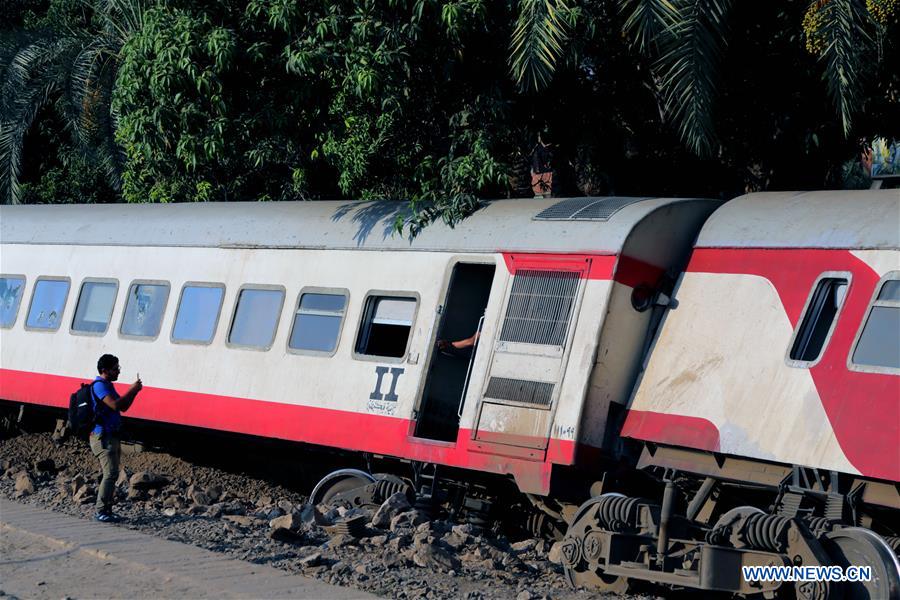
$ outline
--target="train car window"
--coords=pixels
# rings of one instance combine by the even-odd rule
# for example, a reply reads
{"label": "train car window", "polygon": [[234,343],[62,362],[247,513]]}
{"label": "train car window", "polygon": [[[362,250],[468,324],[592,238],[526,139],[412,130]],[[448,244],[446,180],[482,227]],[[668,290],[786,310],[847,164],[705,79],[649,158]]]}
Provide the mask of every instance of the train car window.
{"label": "train car window", "polygon": [[333,355],[337,348],[344,318],[348,295],[345,290],[338,293],[327,293],[309,288],[302,291],[299,297],[288,345],[289,350],[312,354]]}
{"label": "train car window", "polygon": [[191,282],[183,286],[177,310],[171,337],[171,342],[178,343],[211,344],[215,334],[220,314],[224,296],[224,285],[215,283],[197,283]]}
{"label": "train car window", "polygon": [[239,295],[228,338],[228,343],[233,346],[260,350],[268,350],[272,346],[284,301],[285,293],[283,288],[275,288],[267,286],[241,288]]}
{"label": "train car window", "polygon": [[581,274],[574,271],[558,271],[527,269],[518,269],[514,277],[507,310],[499,338],[502,341],[521,343],[564,346]]}
{"label": "train car window", "polygon": [[25,276],[19,276],[5,275],[0,278],[0,328],[11,328],[16,320],[19,307],[24,293],[25,283]]}
{"label": "train car window", "polygon": [[900,271],[889,274],[882,282],[868,310],[851,356],[851,365],[858,370],[895,373],[900,371]]}
{"label": "train car window", "polygon": [[108,329],[118,290],[118,283],[113,280],[88,280],[83,281],[71,327],[71,333],[104,335]]}
{"label": "train car window", "polygon": [[54,331],[59,329],[70,286],[70,280],[66,278],[38,278],[31,299],[31,303],[25,325],[26,329]]}
{"label": "train car window", "polygon": [[120,328],[120,335],[138,338],[156,338],[159,334],[170,290],[170,284],[163,282],[135,281],[130,286],[123,318]]}
{"label": "train car window", "polygon": [[406,353],[417,307],[417,298],[413,297],[378,295],[370,295],[366,301],[356,345],[356,355],[384,358],[403,358]]}
{"label": "train car window", "polygon": [[795,333],[789,356],[792,366],[807,367],[811,366],[819,360],[827,343],[848,290],[849,278],[845,277],[821,276],[813,287],[799,326]]}

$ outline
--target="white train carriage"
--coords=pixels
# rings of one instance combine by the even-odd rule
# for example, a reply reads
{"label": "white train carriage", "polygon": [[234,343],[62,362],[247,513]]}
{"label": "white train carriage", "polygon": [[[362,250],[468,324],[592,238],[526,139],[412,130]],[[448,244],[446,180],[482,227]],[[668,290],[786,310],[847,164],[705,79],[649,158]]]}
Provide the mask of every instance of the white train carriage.
{"label": "white train carriage", "polygon": [[[706,200],[634,198],[582,198],[565,200],[494,201],[453,230],[438,223],[411,242],[390,232],[402,204],[329,202],[2,207],[0,397],[12,402],[63,407],[76,384],[90,376],[97,356],[109,351],[119,356],[125,366],[123,381],[139,372],[146,384],[129,417],[282,439],[512,476],[522,491],[548,495],[554,467],[590,463],[603,444],[610,407],[622,406],[630,393],[648,337],[654,293],[682,269],[697,231],[717,203]],[[436,340],[466,338],[480,329],[480,341],[471,356],[447,356],[435,349]]]}

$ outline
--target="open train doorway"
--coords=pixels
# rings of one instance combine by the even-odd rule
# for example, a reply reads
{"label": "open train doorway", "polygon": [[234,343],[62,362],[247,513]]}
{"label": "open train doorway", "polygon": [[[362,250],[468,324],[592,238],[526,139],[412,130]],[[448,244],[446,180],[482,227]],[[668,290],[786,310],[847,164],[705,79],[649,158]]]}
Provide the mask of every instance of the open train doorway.
{"label": "open train doorway", "polygon": [[[483,322],[483,317],[488,301],[495,271],[495,264],[458,263],[454,266],[441,314],[436,339],[447,343],[433,353],[420,405],[414,436],[443,441],[456,441],[459,427],[459,414],[469,381],[472,365],[479,349],[478,338]],[[474,338],[474,345],[462,348],[453,347],[449,342]]]}

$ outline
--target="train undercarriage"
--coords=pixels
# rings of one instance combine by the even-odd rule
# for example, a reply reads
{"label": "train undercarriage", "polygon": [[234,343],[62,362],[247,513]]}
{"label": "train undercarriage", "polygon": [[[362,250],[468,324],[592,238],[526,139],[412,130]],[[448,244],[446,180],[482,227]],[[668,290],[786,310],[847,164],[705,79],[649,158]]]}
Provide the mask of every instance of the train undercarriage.
{"label": "train undercarriage", "polygon": [[[674,463],[686,464],[684,450],[655,448],[641,457],[641,470],[623,471],[593,484],[593,496],[579,506],[556,499],[512,494],[487,480],[475,483],[470,472],[412,463],[412,478],[345,469],[325,477],[311,497],[314,502],[337,502],[357,506],[377,504],[399,490],[408,494],[409,500],[422,510],[482,526],[493,526],[559,541],[561,562],[572,586],[621,593],[649,587],[731,593],[746,597],[816,600],[900,598],[900,538],[897,534],[898,490],[894,484],[861,480],[841,474],[719,458],[718,473],[703,474],[703,460],[694,465],[701,474],[673,468]],[[779,581],[747,578],[743,568],[782,567],[793,577],[825,574],[826,578],[859,566],[870,568],[859,573],[866,581]],[[756,471],[755,481],[735,480],[736,476],[744,477]],[[803,567],[826,568],[802,571]]]}
{"label": "train undercarriage", "polygon": [[[426,465],[413,465],[419,470],[407,489],[419,506],[445,511],[452,517],[481,525],[496,524],[507,529],[560,541],[560,557],[571,585],[618,593],[647,586],[729,593],[747,597],[815,600],[900,598],[900,491],[897,484],[867,480],[843,474],[648,445],[638,452],[633,467],[605,471],[590,487],[590,498],[579,506],[567,501],[585,490],[585,472],[563,473],[557,495],[545,498],[515,494],[501,486],[491,486],[489,478],[475,484],[472,473]],[[758,580],[746,577],[745,567],[783,567],[782,574],[802,578],[856,576],[850,567],[869,567],[857,573],[863,581],[773,581],[760,572]],[[390,488],[385,481],[376,481],[349,493]],[[514,523],[507,515],[518,515]]]}
{"label": "train undercarriage", "polygon": [[[647,582],[672,588],[724,592],[762,598],[790,597],[806,600],[900,598],[900,539],[897,519],[900,497],[896,484],[863,480],[838,473],[748,461],[647,445],[637,464],[652,483],[622,487],[647,494],[605,491],[584,502],[570,520],[562,544],[563,564],[571,584],[624,593],[635,582]],[[792,577],[854,575],[847,567],[871,567],[858,575],[867,581],[780,581],[746,578],[745,567],[781,567]],[[842,571],[806,570],[802,567],[840,567]]]}

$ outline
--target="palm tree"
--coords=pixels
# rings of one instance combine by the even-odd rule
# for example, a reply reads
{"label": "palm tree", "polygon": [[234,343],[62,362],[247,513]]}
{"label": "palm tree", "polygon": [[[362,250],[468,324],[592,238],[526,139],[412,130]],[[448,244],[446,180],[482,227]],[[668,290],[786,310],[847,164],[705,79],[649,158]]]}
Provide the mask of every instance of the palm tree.
{"label": "palm tree", "polygon": [[[662,111],[690,150],[701,156],[711,155],[716,139],[712,116],[716,99],[717,73],[728,38],[728,22],[734,0],[617,0],[625,18],[624,29],[637,50],[653,60],[653,74]],[[810,0],[809,10],[818,12],[813,30],[806,33],[819,41],[819,58],[824,68],[823,77],[846,137],[850,135],[853,115],[859,104],[858,99],[867,57],[873,55],[874,45],[868,32],[879,27],[862,0]],[[571,20],[565,17],[575,10],[563,0],[519,0],[518,21],[512,38],[509,61],[513,77],[524,89],[539,90],[547,86],[565,50]]]}
{"label": "palm tree", "polygon": [[12,32],[0,33],[0,203],[17,204],[21,200],[20,173],[25,136],[43,107],[51,103],[82,150],[103,168],[112,187],[118,190],[121,186],[122,158],[114,137],[116,116],[112,108],[112,94],[115,82],[119,52],[132,33],[141,27],[143,11],[140,0],[98,0],[93,5],[94,25],[90,31],[73,31]]}

